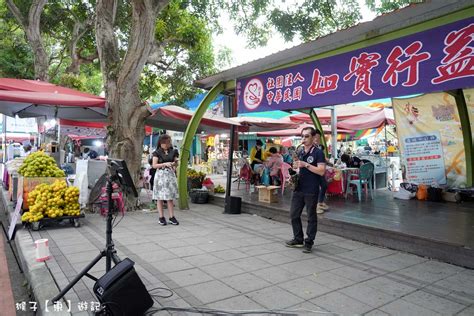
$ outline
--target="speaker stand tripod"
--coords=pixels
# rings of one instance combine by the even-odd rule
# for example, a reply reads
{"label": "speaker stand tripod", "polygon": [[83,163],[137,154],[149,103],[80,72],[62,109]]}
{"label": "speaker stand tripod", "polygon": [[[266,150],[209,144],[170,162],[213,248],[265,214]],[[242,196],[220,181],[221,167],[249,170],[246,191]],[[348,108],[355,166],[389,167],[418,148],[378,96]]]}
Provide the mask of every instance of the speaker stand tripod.
{"label": "speaker stand tripod", "polygon": [[106,189],[108,200],[108,208],[106,230],[106,248],[101,251],[72,281],[56,296],[51,300],[55,302],[62,298],[81,278],[85,276],[95,281],[99,280],[87,272],[93,267],[104,257],[106,258],[106,272],[110,271],[112,265],[112,261],[116,264],[122,260],[117,256],[117,252],[115,249],[112,237],[112,228],[113,214],[116,210],[112,199],[113,187],[113,183],[118,180],[116,175],[107,177],[107,182]]}

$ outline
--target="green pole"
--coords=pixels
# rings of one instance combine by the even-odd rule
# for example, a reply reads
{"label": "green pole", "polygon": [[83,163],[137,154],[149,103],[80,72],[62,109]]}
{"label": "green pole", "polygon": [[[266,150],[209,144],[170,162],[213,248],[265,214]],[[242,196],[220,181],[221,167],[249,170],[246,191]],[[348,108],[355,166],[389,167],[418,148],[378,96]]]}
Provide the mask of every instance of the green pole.
{"label": "green pole", "polygon": [[449,91],[448,93],[454,96],[459,114],[463,137],[464,147],[465,151],[466,171],[466,187],[473,187],[474,173],[474,141],[469,116],[468,110],[464,94],[462,89],[459,89],[455,91]]}
{"label": "green pole", "polygon": [[206,95],[199,105],[193,116],[189,122],[183,137],[183,141],[181,149],[181,154],[179,160],[178,177],[179,209],[189,209],[187,186],[187,169],[190,156],[190,150],[194,136],[195,136],[201,120],[210,104],[224,88],[224,82],[219,82]]}
{"label": "green pole", "polygon": [[325,154],[327,158],[328,156],[328,147],[326,143],[324,132],[322,126],[318,117],[316,113],[317,112],[312,109],[308,110],[310,111],[300,111],[309,115],[316,129],[320,131],[322,135],[321,138],[321,142],[324,147],[325,147]]}

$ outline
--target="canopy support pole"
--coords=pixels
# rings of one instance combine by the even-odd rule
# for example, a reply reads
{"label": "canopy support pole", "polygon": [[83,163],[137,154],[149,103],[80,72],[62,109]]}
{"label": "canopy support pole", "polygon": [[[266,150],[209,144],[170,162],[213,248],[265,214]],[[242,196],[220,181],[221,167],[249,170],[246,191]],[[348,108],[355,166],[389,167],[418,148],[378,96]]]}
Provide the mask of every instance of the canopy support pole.
{"label": "canopy support pole", "polygon": [[307,110],[301,110],[300,112],[304,113],[309,114],[315,128],[321,132],[321,145],[323,145],[325,147],[324,152],[326,157],[328,157],[328,149],[325,138],[323,129],[319,119],[314,109],[311,109]]}
{"label": "canopy support pole", "polygon": [[473,187],[474,175],[474,141],[470,121],[468,110],[464,94],[462,89],[456,89],[458,90],[446,91],[455,98],[456,103],[460,119],[461,126],[463,137],[465,153],[466,169],[466,187]]}
{"label": "canopy support pole", "polygon": [[[229,154],[228,161],[226,183],[225,202],[224,213],[231,213],[231,196],[232,176],[233,162],[234,146],[236,138],[236,132],[235,125],[231,125],[230,134]],[[225,97],[224,102],[224,108],[229,109],[228,113],[230,118],[236,116],[236,111],[234,105],[235,99],[229,97]]]}
{"label": "canopy support pole", "polygon": [[331,133],[332,137],[331,144],[332,146],[331,155],[335,162],[337,158],[337,117],[336,106],[331,107]]}
{"label": "canopy support pole", "polygon": [[[6,139],[7,141],[6,133],[7,129],[6,124],[7,118],[5,114],[2,114],[3,118],[3,125],[2,123],[3,129],[2,137],[3,143],[3,163],[5,164],[6,163],[7,159],[7,152]],[[5,168],[5,166],[4,164],[4,168]]]}
{"label": "canopy support pole", "polygon": [[178,176],[178,189],[179,197],[178,201],[180,209],[189,209],[187,186],[187,170],[193,138],[197,131],[201,120],[210,104],[224,88],[224,82],[219,82],[209,91],[200,103],[193,116],[190,120],[183,136],[183,140],[181,150],[181,154],[179,159]]}

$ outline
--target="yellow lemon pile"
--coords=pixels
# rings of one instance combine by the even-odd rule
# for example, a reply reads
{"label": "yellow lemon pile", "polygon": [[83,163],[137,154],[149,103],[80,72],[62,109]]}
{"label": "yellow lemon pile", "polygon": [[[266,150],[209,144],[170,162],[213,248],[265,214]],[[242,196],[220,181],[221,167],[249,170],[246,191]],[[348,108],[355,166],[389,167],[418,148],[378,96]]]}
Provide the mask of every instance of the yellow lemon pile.
{"label": "yellow lemon pile", "polygon": [[57,218],[65,215],[74,216],[80,215],[80,206],[78,201],[79,197],[79,189],[76,187],[67,187],[65,180],[56,180],[52,185],[40,184],[36,186],[34,190],[29,193],[28,198],[29,211],[24,213],[22,216],[22,222],[36,222],[45,217],[53,218]]}
{"label": "yellow lemon pile", "polygon": [[65,172],[58,167],[54,159],[46,154],[42,151],[38,151],[30,154],[24,161],[18,171],[19,174],[25,177],[65,177]]}

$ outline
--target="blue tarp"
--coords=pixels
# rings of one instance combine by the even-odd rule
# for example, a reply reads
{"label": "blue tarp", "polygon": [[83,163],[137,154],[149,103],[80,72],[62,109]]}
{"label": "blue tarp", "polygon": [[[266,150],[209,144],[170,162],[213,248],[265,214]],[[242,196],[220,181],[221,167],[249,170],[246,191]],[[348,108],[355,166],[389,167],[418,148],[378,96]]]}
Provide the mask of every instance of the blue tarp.
{"label": "blue tarp", "polygon": [[[184,104],[186,105],[189,110],[194,111],[196,110],[200,103],[204,98],[206,94],[202,93],[203,94],[199,94],[194,98],[185,102]],[[159,103],[151,104],[151,108],[154,110],[167,105],[172,105],[168,102],[163,102]],[[223,101],[224,97],[223,95],[219,95],[211,102],[210,107],[213,107],[218,103]]]}
{"label": "blue tarp", "polygon": [[[261,117],[277,119],[287,116],[291,114],[283,111],[268,111],[270,112],[247,113],[246,112],[244,116],[239,114],[238,116],[254,117]],[[195,111],[201,102],[204,98],[206,94],[202,93],[203,94],[199,94],[194,98],[185,102],[185,104],[191,111]],[[224,97],[223,95],[218,95],[211,103],[209,107],[212,108],[218,103],[223,101]],[[154,110],[164,106],[169,105],[169,102],[162,102],[160,103],[151,104],[151,108]]]}

